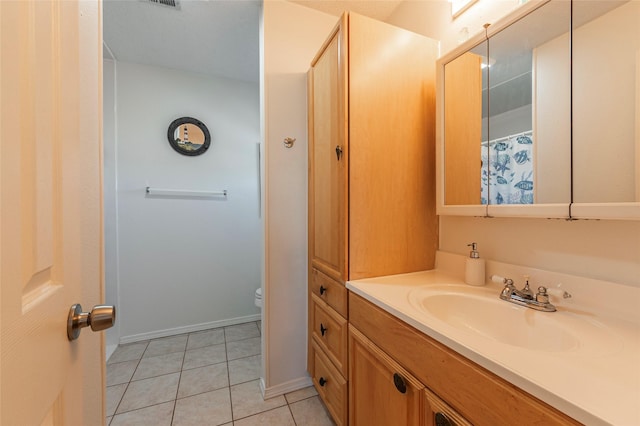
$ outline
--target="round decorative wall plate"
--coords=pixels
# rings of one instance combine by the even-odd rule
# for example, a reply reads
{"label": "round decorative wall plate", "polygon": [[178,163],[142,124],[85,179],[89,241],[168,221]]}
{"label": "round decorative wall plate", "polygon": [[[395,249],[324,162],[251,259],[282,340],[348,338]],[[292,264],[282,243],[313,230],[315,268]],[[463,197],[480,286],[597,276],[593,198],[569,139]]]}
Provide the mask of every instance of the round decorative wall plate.
{"label": "round decorative wall plate", "polygon": [[195,118],[189,117],[182,117],[173,121],[168,128],[168,140],[172,148],[179,153],[188,156],[195,156],[203,154],[209,148],[211,140],[210,134],[205,124]]}

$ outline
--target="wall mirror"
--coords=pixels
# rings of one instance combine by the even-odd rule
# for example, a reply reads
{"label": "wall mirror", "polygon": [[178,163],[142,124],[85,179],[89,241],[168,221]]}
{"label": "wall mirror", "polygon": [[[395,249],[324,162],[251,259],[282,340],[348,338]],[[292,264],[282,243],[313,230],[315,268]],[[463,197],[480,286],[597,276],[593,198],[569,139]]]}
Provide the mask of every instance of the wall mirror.
{"label": "wall mirror", "polygon": [[168,128],[168,139],[169,143],[174,150],[181,154],[189,156],[195,156],[203,154],[209,148],[211,139],[209,131],[205,124],[195,118],[189,117],[182,117],[173,121]]}
{"label": "wall mirror", "polygon": [[584,2],[574,1],[573,6],[574,23],[573,28],[573,197],[572,217],[640,217],[640,1],[601,1]]}
{"label": "wall mirror", "polygon": [[[568,215],[571,189],[570,151],[571,147],[570,130],[570,2],[552,2],[539,6],[522,8],[519,15],[489,28],[483,40],[471,47],[463,48],[442,59],[443,102],[439,111],[443,112],[443,131],[440,136],[444,162],[444,180],[442,203],[448,210],[461,211],[460,206],[470,206],[462,210],[468,214],[477,214],[479,205],[486,206],[482,213],[493,215],[518,215],[522,212],[540,216]],[[525,212],[513,206],[536,205]]]}
{"label": "wall mirror", "polygon": [[488,167],[488,183],[483,183],[483,191],[491,205],[548,204],[568,204],[570,200],[571,177],[570,160],[571,151],[570,84],[570,23],[571,9],[570,2],[560,1],[547,3],[508,26],[489,36],[489,98],[488,117],[484,118],[483,126],[487,127],[488,140],[482,142],[487,148],[482,152]]}
{"label": "wall mirror", "polygon": [[640,219],[640,2],[632,0],[553,1],[528,3],[439,60],[438,65],[437,133],[438,145],[438,214],[521,217]]}

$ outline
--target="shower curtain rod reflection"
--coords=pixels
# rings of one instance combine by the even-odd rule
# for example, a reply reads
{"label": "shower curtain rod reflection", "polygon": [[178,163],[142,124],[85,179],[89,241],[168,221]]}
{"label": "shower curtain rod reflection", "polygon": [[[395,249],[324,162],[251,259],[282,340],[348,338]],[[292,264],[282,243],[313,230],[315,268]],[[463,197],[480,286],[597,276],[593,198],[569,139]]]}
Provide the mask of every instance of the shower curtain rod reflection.
{"label": "shower curtain rod reflection", "polygon": [[481,146],[493,145],[494,144],[498,142],[506,139],[510,139],[516,137],[528,135],[530,133],[532,133],[532,130],[529,130],[525,131],[502,137],[498,138],[488,141],[483,141],[481,142]]}
{"label": "shower curtain rod reflection", "polygon": [[222,196],[226,197],[228,193],[228,190],[209,191],[193,190],[173,189],[161,188],[157,188],[146,186],[145,193],[150,195],[181,196],[201,197]]}

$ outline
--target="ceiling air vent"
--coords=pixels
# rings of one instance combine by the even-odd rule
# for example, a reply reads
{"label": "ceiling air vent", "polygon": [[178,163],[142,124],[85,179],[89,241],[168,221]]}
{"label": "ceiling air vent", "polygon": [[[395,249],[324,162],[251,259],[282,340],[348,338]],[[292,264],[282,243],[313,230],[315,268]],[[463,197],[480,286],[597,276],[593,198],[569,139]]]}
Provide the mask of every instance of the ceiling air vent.
{"label": "ceiling air vent", "polygon": [[180,9],[180,0],[142,0],[142,1],[154,4],[171,8],[178,10]]}

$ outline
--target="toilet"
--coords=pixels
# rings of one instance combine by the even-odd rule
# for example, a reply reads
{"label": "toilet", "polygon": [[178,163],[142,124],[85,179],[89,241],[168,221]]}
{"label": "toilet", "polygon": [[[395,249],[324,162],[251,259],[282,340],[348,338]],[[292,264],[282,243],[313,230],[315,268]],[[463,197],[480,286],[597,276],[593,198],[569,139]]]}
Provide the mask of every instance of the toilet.
{"label": "toilet", "polygon": [[254,303],[256,307],[261,308],[262,308],[262,288],[258,288],[255,292]]}

